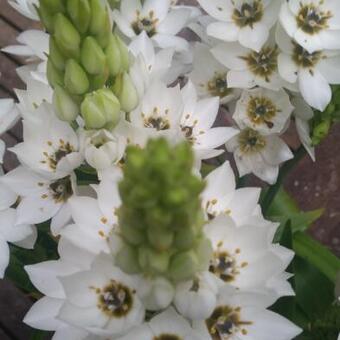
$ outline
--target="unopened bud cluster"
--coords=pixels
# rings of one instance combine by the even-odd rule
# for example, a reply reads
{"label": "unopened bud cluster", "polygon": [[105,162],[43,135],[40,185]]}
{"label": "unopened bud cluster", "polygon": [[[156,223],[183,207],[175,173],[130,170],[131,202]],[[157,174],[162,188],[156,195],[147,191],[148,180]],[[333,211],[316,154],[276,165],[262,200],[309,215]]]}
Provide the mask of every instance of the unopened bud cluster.
{"label": "unopened bud cluster", "polygon": [[40,0],[38,11],[44,25],[51,35],[50,40],[49,55],[47,71],[48,80],[55,91],[54,96],[54,103],[60,119],[67,121],[74,121],[80,112],[83,117],[87,128],[94,129],[106,127],[112,127],[114,122],[118,122],[121,110],[129,113],[137,104],[137,98],[136,91],[128,74],[129,66],[129,54],[125,45],[118,36],[112,33],[112,24],[110,20],[108,2],[101,0]]}
{"label": "unopened bud cluster", "polygon": [[124,244],[116,258],[116,263],[127,273],[142,273],[151,277],[163,276],[174,282],[193,278],[198,271],[206,270],[212,254],[210,241],[205,237],[202,229],[204,222],[200,199],[199,197],[204,187],[204,182],[192,173],[193,161],[193,154],[187,142],[172,147],[163,139],[149,141],[147,147],[143,150],[136,147],[129,147],[127,153],[127,161],[124,167],[124,179],[119,183],[119,188],[122,204],[118,211],[119,225],[120,231]]}

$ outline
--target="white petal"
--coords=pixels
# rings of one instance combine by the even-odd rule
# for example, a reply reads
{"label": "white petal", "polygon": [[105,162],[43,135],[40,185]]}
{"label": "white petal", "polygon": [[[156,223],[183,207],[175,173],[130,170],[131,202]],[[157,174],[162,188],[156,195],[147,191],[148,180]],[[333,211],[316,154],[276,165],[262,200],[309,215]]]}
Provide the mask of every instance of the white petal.
{"label": "white petal", "polygon": [[294,83],[297,81],[298,73],[298,68],[297,66],[292,59],[291,55],[289,55],[284,53],[280,53],[278,57],[278,69],[280,74],[282,78],[290,83]]}
{"label": "white petal", "polygon": [[210,24],[207,28],[207,34],[212,37],[226,41],[237,41],[239,34],[240,30],[239,27],[232,23],[220,22],[215,22]]}
{"label": "white petal", "polygon": [[299,83],[299,88],[303,97],[308,104],[316,109],[320,111],[324,111],[327,106],[331,101],[332,93],[330,86],[326,80],[318,70],[314,69],[313,74],[307,69],[303,69],[299,71],[298,77]]}
{"label": "white petal", "polygon": [[240,57],[248,54],[249,50],[245,48],[238,43],[223,43],[218,45],[211,49],[211,52],[218,61],[230,69],[235,70],[243,70],[247,68],[246,62]]}
{"label": "white petal", "polygon": [[3,278],[7,267],[9,263],[9,258],[10,254],[9,247],[6,241],[4,240],[0,237],[0,278]]}
{"label": "white petal", "polygon": [[23,322],[30,326],[34,328],[40,329],[48,331],[53,331],[64,326],[64,323],[58,320],[57,321],[57,316],[61,307],[63,300],[47,297],[43,297],[34,304],[29,311],[25,316]]}
{"label": "white petal", "polygon": [[327,81],[330,84],[340,84],[340,56],[336,56],[338,57],[322,59],[317,65],[316,68],[322,75]]}
{"label": "white petal", "polygon": [[176,35],[179,31],[181,31],[188,21],[189,17],[190,17],[191,11],[188,9],[172,9],[158,27],[158,31],[159,33],[170,34]]}
{"label": "white petal", "polygon": [[262,47],[268,38],[269,36],[269,32],[268,27],[261,23],[255,23],[252,28],[248,26],[245,27],[240,30],[238,38],[240,43],[244,46],[252,49],[258,52],[259,52]]}

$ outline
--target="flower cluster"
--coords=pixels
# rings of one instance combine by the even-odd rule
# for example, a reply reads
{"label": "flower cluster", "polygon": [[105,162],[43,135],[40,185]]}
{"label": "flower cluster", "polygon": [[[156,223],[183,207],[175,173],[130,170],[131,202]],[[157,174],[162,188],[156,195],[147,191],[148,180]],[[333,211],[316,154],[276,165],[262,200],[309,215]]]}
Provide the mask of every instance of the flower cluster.
{"label": "flower cluster", "polygon": [[[50,229],[49,236],[56,245],[58,258],[25,266],[31,282],[43,295],[26,315],[24,322],[35,328],[55,332],[53,339],[77,340],[104,339],[135,340],[181,340],[292,339],[302,331],[291,322],[268,309],[281,297],[294,295],[286,270],[294,255],[292,251],[272,241],[279,225],[265,219],[259,206],[260,188],[237,188],[234,172],[228,160],[206,175],[202,165],[227,151],[233,151],[240,177],[251,172],[271,184],[276,181],[280,164],[294,156],[280,136],[287,130],[293,115],[302,143],[314,157],[309,122],[314,116],[312,108],[323,111],[331,100],[330,84],[340,83],[338,35],[340,8],[336,1],[220,0],[199,0],[200,5],[210,15],[204,15],[198,7],[181,5],[169,0],[12,0],[11,5],[31,19],[41,20],[47,31],[32,30],[24,32],[17,38],[20,45],[7,47],[6,52],[28,56],[31,63],[16,70],[26,85],[26,90],[16,90],[18,102],[5,99],[0,101],[0,134],[9,129],[21,118],[23,126],[23,141],[9,150],[17,156],[21,166],[0,176],[0,273],[3,277],[9,260],[8,242],[32,249],[36,240],[35,224],[46,223]],[[181,33],[188,27],[200,37],[201,42],[189,43]],[[230,126],[216,124],[220,108],[223,116],[233,112]],[[5,151],[5,145],[0,143],[0,160]]]}

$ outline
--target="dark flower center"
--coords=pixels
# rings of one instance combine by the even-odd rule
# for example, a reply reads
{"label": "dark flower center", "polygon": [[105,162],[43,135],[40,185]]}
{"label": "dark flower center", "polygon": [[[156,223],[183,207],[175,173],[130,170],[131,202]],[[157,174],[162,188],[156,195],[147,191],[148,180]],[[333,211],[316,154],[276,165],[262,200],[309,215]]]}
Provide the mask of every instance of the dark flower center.
{"label": "dark flower center", "polygon": [[260,0],[255,0],[251,3],[246,2],[241,5],[240,9],[235,9],[232,17],[237,26],[242,27],[250,26],[252,29],[254,24],[254,23],[258,22],[262,19],[263,15],[263,8],[262,1]]}

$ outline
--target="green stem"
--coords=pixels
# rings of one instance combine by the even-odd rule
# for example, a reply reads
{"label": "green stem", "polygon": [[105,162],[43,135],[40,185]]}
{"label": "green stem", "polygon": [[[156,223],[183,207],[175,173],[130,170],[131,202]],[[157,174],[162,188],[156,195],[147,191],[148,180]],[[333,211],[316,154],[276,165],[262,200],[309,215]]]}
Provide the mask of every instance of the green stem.
{"label": "green stem", "polygon": [[266,216],[271,205],[275,197],[279,191],[287,174],[291,171],[300,160],[306,155],[306,151],[303,145],[301,145],[294,153],[294,157],[290,160],[285,163],[281,168],[278,175],[277,182],[273,185],[269,187],[263,198],[261,203],[262,209],[264,216]]}

